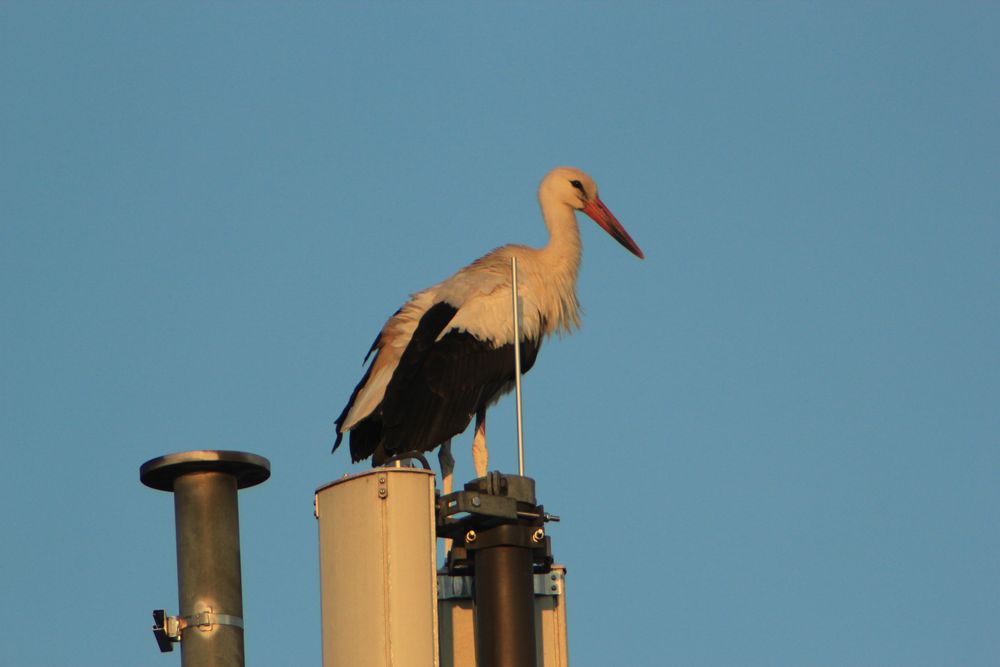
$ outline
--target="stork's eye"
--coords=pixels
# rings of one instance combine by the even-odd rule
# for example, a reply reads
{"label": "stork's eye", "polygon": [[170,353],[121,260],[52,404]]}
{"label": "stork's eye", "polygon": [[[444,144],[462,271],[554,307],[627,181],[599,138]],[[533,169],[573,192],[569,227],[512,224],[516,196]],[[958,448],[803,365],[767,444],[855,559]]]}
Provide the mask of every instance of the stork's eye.
{"label": "stork's eye", "polygon": [[585,189],[582,184],[579,180],[570,180],[570,184],[581,192],[582,194],[586,195]]}

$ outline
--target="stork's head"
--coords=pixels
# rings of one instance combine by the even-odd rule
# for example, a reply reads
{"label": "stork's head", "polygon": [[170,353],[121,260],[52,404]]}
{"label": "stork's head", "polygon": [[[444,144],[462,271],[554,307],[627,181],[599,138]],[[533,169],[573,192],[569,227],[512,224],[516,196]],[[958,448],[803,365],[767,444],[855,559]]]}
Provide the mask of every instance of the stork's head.
{"label": "stork's head", "polygon": [[597,186],[593,179],[579,169],[568,167],[558,167],[545,176],[539,188],[539,198],[544,208],[548,204],[561,204],[583,212],[590,217],[624,247],[641,259],[644,258],[642,251],[598,196]]}

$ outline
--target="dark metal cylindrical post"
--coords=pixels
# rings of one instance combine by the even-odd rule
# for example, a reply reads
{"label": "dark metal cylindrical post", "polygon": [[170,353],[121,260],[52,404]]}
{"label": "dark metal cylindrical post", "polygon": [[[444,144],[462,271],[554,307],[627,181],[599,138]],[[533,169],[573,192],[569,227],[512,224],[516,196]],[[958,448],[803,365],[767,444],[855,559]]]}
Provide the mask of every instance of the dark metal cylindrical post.
{"label": "dark metal cylindrical post", "polygon": [[[498,536],[500,544],[475,550],[475,597],[477,664],[481,667],[524,667],[534,665],[536,660],[536,643],[534,621],[534,587],[532,553],[530,546],[509,544],[523,541],[515,534],[526,529],[521,526],[507,524],[489,530],[511,534]],[[488,540],[488,533],[483,533],[480,538]]]}
{"label": "dark metal cylindrical post", "polygon": [[270,463],[262,457],[244,452],[199,450],[167,455],[146,462],[140,469],[140,480],[150,488],[174,492],[179,600],[180,613],[177,617],[166,617],[161,609],[153,613],[158,625],[153,628],[162,652],[171,650],[171,642],[181,641],[182,667],[244,667],[243,612],[237,491],[266,481],[270,474]]}
{"label": "dark metal cylindrical post", "polygon": [[532,667],[540,661],[538,647],[543,640],[535,635],[535,574],[549,572],[552,566],[551,540],[544,532],[544,522],[559,519],[545,512],[543,506],[537,504],[534,479],[492,472],[467,484],[464,490],[439,498],[437,528],[439,537],[447,537],[457,541],[447,556],[448,577],[465,576],[471,571],[474,578],[473,592],[476,654],[476,664],[480,667]]}
{"label": "dark metal cylindrical post", "polygon": [[[214,472],[200,472],[178,477],[174,484],[179,602],[180,617],[191,618],[205,612],[220,614],[243,620],[243,612],[236,477],[229,474]],[[182,646],[182,667],[244,667],[244,643],[243,628],[233,624],[189,628],[184,632]]]}

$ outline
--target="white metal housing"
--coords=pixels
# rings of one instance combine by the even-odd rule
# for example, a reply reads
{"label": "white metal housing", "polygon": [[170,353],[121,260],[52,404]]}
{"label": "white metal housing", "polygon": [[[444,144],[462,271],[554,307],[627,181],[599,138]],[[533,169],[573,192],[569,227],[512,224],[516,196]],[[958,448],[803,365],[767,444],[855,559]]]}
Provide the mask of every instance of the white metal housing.
{"label": "white metal housing", "polygon": [[366,473],[348,476],[319,488],[316,493],[316,513],[319,523],[321,601],[322,605],[323,667],[438,667],[437,597],[435,564],[434,475],[432,471],[408,468],[378,468]]}

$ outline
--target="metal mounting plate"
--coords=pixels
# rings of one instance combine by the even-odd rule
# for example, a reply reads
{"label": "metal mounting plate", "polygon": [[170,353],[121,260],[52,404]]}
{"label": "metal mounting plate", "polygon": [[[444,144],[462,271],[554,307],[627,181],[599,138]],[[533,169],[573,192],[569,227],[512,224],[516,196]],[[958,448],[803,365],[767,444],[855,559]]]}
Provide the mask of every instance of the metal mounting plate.
{"label": "metal mounting plate", "polygon": [[196,472],[219,472],[233,475],[237,479],[237,488],[242,489],[262,483],[270,477],[270,462],[264,457],[246,452],[223,450],[194,450],[169,454],[149,460],[140,467],[140,479],[145,486],[164,491],[173,491],[175,480],[180,476]]}
{"label": "metal mounting plate", "polygon": [[[469,599],[473,598],[474,576],[456,576],[438,573],[438,600],[459,599]],[[564,588],[564,572],[558,567],[551,572],[534,574],[534,596],[558,596],[563,594]]]}

